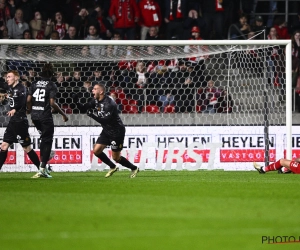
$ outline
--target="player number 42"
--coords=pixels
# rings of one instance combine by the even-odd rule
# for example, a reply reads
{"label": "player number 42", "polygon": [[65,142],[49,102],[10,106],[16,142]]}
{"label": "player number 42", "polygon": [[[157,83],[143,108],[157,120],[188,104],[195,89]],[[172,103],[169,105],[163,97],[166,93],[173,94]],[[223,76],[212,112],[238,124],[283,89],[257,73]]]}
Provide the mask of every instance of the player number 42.
{"label": "player number 42", "polygon": [[45,89],[36,89],[36,90],[33,95],[33,97],[37,100],[35,101],[39,101],[44,102],[45,100]]}

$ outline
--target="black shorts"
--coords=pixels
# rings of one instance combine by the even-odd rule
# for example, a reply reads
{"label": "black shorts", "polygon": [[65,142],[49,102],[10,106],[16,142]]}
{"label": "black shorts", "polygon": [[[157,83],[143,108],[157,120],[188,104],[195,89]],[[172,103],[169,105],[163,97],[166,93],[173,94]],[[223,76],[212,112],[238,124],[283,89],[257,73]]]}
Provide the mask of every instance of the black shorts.
{"label": "black shorts", "polygon": [[23,147],[29,146],[31,143],[31,139],[28,131],[29,127],[28,121],[26,118],[25,120],[19,121],[10,121],[4,133],[3,139],[3,143],[4,142],[11,144],[16,143],[20,143],[22,146]]}
{"label": "black shorts", "polygon": [[111,150],[115,152],[118,152],[122,150],[123,148],[124,139],[125,135],[125,132],[121,134],[116,137],[111,137],[107,135],[108,134],[102,132],[98,138],[96,142],[96,144],[109,145],[111,146]]}
{"label": "black shorts", "polygon": [[49,142],[52,143],[54,134],[54,124],[53,119],[50,119],[46,120],[32,120],[33,123],[38,131],[40,135],[41,141],[45,142]]}

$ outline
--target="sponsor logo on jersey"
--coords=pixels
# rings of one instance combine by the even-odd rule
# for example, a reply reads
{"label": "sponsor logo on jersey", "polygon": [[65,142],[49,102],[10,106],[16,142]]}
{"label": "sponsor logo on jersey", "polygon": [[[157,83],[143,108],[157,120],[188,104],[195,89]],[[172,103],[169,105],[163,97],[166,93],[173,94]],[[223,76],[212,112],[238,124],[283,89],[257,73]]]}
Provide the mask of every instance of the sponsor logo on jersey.
{"label": "sponsor logo on jersey", "polygon": [[44,87],[42,88],[46,87],[49,82],[47,81],[38,81],[36,84],[37,87]]}
{"label": "sponsor logo on jersey", "polygon": [[44,107],[34,106],[31,108],[34,110],[44,110]]}

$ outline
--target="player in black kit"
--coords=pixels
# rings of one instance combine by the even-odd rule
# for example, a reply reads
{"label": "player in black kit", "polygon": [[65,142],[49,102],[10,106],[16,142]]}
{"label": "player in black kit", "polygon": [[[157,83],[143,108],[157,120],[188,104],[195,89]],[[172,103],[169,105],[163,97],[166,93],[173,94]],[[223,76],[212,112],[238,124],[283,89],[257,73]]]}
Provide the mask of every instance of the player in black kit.
{"label": "player in black kit", "polygon": [[33,123],[40,134],[41,141],[40,146],[40,171],[35,175],[31,178],[37,178],[42,177],[51,178],[50,172],[47,167],[47,163],[49,159],[51,151],[53,139],[54,131],[54,124],[52,115],[51,108],[56,112],[61,114],[64,122],[69,121],[66,115],[55,102],[57,91],[57,87],[54,82],[50,80],[54,73],[53,69],[52,64],[45,64],[42,69],[41,75],[41,79],[37,81],[32,82],[29,91],[27,99],[27,103],[28,113],[31,113],[31,118]]}
{"label": "player in black kit", "polygon": [[73,99],[77,106],[81,112],[86,112],[88,116],[92,118],[96,121],[102,125],[102,131],[95,144],[93,150],[94,155],[111,168],[105,176],[106,178],[112,176],[119,169],[116,164],[111,161],[103,151],[107,145],[110,145],[112,150],[112,156],[113,160],[125,167],[131,169],[130,178],[134,178],[139,171],[138,167],[134,165],[121,155],[121,150],[123,149],[123,145],[125,134],[125,127],[122,121],[119,116],[117,106],[113,99],[105,94],[105,86],[102,84],[95,84],[92,91],[94,98],[90,102],[83,104],[80,103],[77,95],[73,95]]}
{"label": "player in black kit", "polygon": [[40,162],[38,156],[35,151],[31,147],[31,139],[28,132],[29,126],[26,114],[26,87],[19,81],[20,77],[19,72],[15,70],[11,70],[7,72],[6,80],[8,85],[8,90],[7,97],[9,102],[10,110],[7,115],[11,117],[6,129],[4,133],[3,141],[1,145],[0,158],[0,169],[1,169],[7,157],[8,151],[9,146],[14,143],[20,143],[26,153],[35,166],[39,169]]}

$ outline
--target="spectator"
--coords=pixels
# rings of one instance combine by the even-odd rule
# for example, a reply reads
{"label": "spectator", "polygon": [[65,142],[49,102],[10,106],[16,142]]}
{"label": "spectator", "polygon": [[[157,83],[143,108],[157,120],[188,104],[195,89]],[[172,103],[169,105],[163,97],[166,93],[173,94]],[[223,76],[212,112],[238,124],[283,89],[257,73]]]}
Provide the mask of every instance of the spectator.
{"label": "spectator", "polygon": [[23,12],[21,9],[17,9],[15,13],[15,17],[7,21],[7,25],[9,36],[13,39],[20,39],[23,37],[23,33],[24,31],[29,29],[29,25],[25,22],[23,20]]}
{"label": "spectator", "polygon": [[146,67],[144,63],[144,62],[139,61],[136,66],[136,70],[137,82],[135,83],[137,88],[142,88],[146,87],[146,86],[148,82],[148,74],[146,70]]}
{"label": "spectator", "polygon": [[75,67],[75,63],[66,62],[62,62],[61,59],[61,58],[65,58],[67,55],[67,50],[66,52],[63,46],[58,45],[53,48],[53,51],[56,61],[53,62],[53,66],[57,72],[59,71],[64,72],[66,78],[70,77],[70,72],[74,72],[73,71]]}
{"label": "spectator", "polygon": [[187,1],[185,0],[165,0],[165,7],[164,5],[165,11],[164,16],[164,20],[166,24],[166,39],[170,40],[173,39],[183,39],[183,21],[185,17],[186,11],[186,7]]}
{"label": "spectator", "polygon": [[38,1],[22,0],[20,1],[16,1],[16,4],[17,8],[22,10],[23,12],[23,18],[25,22],[29,23],[34,15],[34,11],[36,10],[37,4]]}
{"label": "spectator", "polygon": [[6,98],[6,90],[4,89],[0,89],[0,127],[7,127],[8,123],[10,119],[10,117],[6,115],[10,111],[10,107],[8,102]]}
{"label": "spectator", "polygon": [[0,0],[0,30],[3,30],[6,25],[7,27],[7,24],[8,20],[13,18],[15,15],[15,6],[12,7],[12,5],[5,3],[8,1],[4,0]]}
{"label": "spectator", "polygon": [[50,36],[50,40],[60,40],[59,33],[59,32],[55,30],[51,32]]}
{"label": "spectator", "polygon": [[248,34],[251,30],[251,28],[249,24],[248,23],[248,19],[246,15],[245,14],[241,14],[239,19],[239,23],[237,23],[232,26],[231,25],[230,34],[230,39],[234,40],[238,40],[242,39],[247,40]]}
{"label": "spectator", "polygon": [[[37,80],[37,74],[34,70],[34,69],[30,67],[28,68],[27,69],[27,70],[24,75],[22,75],[20,79],[23,81],[25,81],[29,84],[34,81]],[[38,58],[37,60],[39,60]]]}
{"label": "spectator", "polygon": [[107,45],[104,53],[104,57],[110,59],[114,59],[115,57],[114,50],[114,46],[112,45]]}
{"label": "spectator", "polygon": [[217,103],[218,103],[217,101],[219,96],[218,89],[214,86],[214,82],[213,80],[209,80],[207,84],[207,86],[204,90],[205,96],[204,104],[205,106],[204,113],[216,113]]}
{"label": "spectator", "polygon": [[[99,67],[97,68],[93,71],[93,75],[88,78],[89,82],[90,80],[93,86],[98,83],[102,83],[104,81],[104,77],[102,76],[102,72],[100,68]],[[107,78],[106,80],[108,80]]]}
{"label": "spectator", "polygon": [[168,89],[166,90],[165,90],[163,94],[159,96],[158,100],[161,104],[160,108],[160,112],[163,113],[165,107],[169,105],[173,105],[175,104],[174,97],[171,93],[172,92]]}
{"label": "spectator", "polygon": [[218,113],[232,113],[233,109],[234,102],[231,95],[229,94],[228,93],[227,89],[225,89],[221,92],[221,96],[218,98],[218,102],[220,106],[217,110]]}
{"label": "spectator", "polygon": [[150,27],[147,33],[145,40],[159,40],[158,32],[158,28],[156,27]]}
{"label": "spectator", "polygon": [[300,61],[300,30],[294,32],[291,39],[292,39],[292,56],[299,59]]}
{"label": "spectator", "polygon": [[[114,55],[119,56],[123,56],[125,52],[124,48],[123,46],[119,46],[115,45],[114,48]],[[121,36],[119,32],[115,31],[112,36],[111,40],[121,40]]]}
{"label": "spectator", "polygon": [[126,38],[128,40],[133,40],[136,38],[135,27],[136,23],[139,21],[140,15],[138,7],[135,0],[120,1],[118,0],[112,0],[111,3],[109,11],[109,15],[111,18],[113,22],[113,26],[115,30],[116,31],[120,34],[122,39]]}
{"label": "spectator", "polygon": [[[86,40],[102,40],[102,37],[101,39],[95,26],[96,25],[90,25],[88,30],[88,34],[85,39]],[[90,46],[90,50],[91,54],[95,57],[99,57],[99,56],[101,52],[101,46]]]}
{"label": "spectator", "polygon": [[139,3],[140,18],[141,34],[141,40],[145,40],[149,30],[154,27],[158,31],[159,28],[162,22],[161,12],[160,7],[156,0],[141,0]]}
{"label": "spectator", "polygon": [[90,25],[95,24],[95,20],[92,20],[91,16],[90,16],[88,11],[84,8],[81,8],[80,12],[75,16],[74,17],[72,25],[76,27],[77,35],[79,38],[80,39],[84,39],[88,34],[88,30]]}
{"label": "spectator", "polygon": [[111,98],[116,102],[117,106],[118,113],[121,113],[123,109],[123,107],[122,102],[119,102],[117,98],[117,96],[115,92],[111,92],[110,95]]}
{"label": "spectator", "polygon": [[113,30],[113,29],[112,25],[108,19],[103,16],[103,12],[102,7],[98,4],[96,4],[95,7],[94,11],[91,14],[91,16],[92,20],[96,20],[97,26],[97,30],[98,28],[100,38],[105,39],[103,40],[108,40],[112,38]]}
{"label": "spectator", "polygon": [[55,77],[56,81],[55,82],[57,87],[62,87],[64,85],[65,79],[63,72],[56,72],[56,76]]}
{"label": "spectator", "polygon": [[75,68],[71,78],[67,80],[70,82],[70,87],[83,87],[83,82],[87,80],[86,77],[83,76],[83,73],[80,68]]}
{"label": "spectator", "polygon": [[251,31],[256,33],[254,35],[254,36],[256,40],[264,40],[266,35],[266,26],[264,26],[263,20],[262,16],[256,16],[255,19],[254,23],[251,26]]}
{"label": "spectator", "polygon": [[9,36],[7,27],[4,27],[1,33],[1,39],[10,39],[10,36]]}
{"label": "spectator", "polygon": [[[213,39],[218,40],[223,40],[223,36],[224,16],[224,9],[221,1],[209,0],[201,0],[200,4],[202,15],[203,18],[206,25],[202,35],[205,40]],[[214,31],[214,34],[211,32]]]}
{"label": "spectator", "polygon": [[6,62],[8,70],[16,70],[18,71],[20,76],[22,76],[26,74],[26,71],[29,66],[30,68],[30,62],[25,59],[27,59],[29,54],[25,47],[21,45],[18,45],[15,50],[16,51],[11,51],[11,53],[9,56],[12,58],[14,58],[14,60],[7,60]]}
{"label": "spectator", "polygon": [[63,39],[65,36],[69,27],[69,24],[65,22],[64,18],[61,12],[56,12],[55,15],[54,20],[51,24],[52,28],[53,31],[57,31],[59,34],[59,39]]}
{"label": "spectator", "polygon": [[7,72],[3,71],[2,73],[1,71],[0,80],[0,89],[8,90],[6,89],[8,89],[8,85],[6,81]]}
{"label": "spectator", "polygon": [[274,21],[274,27],[276,28],[277,34],[279,39],[290,39],[290,37],[287,26],[287,22],[285,21],[284,17],[278,16],[280,17],[277,17]]}
{"label": "spectator", "polygon": [[29,29],[25,30],[24,29],[23,36],[22,38],[25,39],[32,39],[31,33]]}
{"label": "spectator", "polygon": [[91,82],[89,81],[84,81],[83,86],[86,91],[87,92],[91,94],[92,92],[93,87]]}
{"label": "spectator", "polygon": [[205,23],[202,17],[200,17],[197,11],[193,9],[189,11],[188,16],[189,17],[185,18],[183,26],[184,28],[183,38],[187,40],[191,38],[191,36],[190,32],[193,27],[197,27],[200,30],[204,30],[205,28]]}
{"label": "spectator", "polygon": [[191,112],[194,110],[195,102],[194,94],[195,88],[195,84],[192,79],[187,75],[188,76],[183,78],[183,83],[181,80],[180,83],[176,84],[176,89],[177,93],[178,94],[174,95],[174,99],[176,102],[176,111],[182,113],[187,112]]}
{"label": "spectator", "polygon": [[277,31],[275,27],[271,27],[269,31],[269,35],[268,33],[267,38],[269,40],[275,40],[279,39],[279,36],[277,35]]}
{"label": "spectator", "polygon": [[297,16],[295,21],[293,22],[292,27],[292,32],[294,32],[298,30],[300,30],[300,10],[298,10]]}
{"label": "spectator", "polygon": [[91,76],[92,75],[92,71],[97,64],[97,62],[95,62],[95,58],[93,54],[91,54],[91,51],[90,46],[88,46],[84,45],[86,46],[82,46],[80,53],[80,61],[78,62],[76,62],[76,68],[77,68],[81,69],[82,75],[82,76],[87,77]]}
{"label": "spectator", "polygon": [[115,31],[111,39],[112,40],[121,40],[122,38],[121,39],[121,34],[119,32]]}
{"label": "spectator", "polygon": [[269,13],[270,13],[268,17],[267,23],[267,27],[269,28],[272,27],[274,19],[274,13],[278,12],[277,11],[277,2],[276,0],[274,1],[269,1]]}
{"label": "spectator", "polygon": [[[208,53],[209,51],[207,46],[205,45],[188,45],[184,47],[184,52],[190,54],[196,54],[200,55],[195,57],[195,56],[187,58],[188,61],[194,69],[200,79],[202,77],[205,70],[205,61],[208,57]],[[201,36],[200,35],[200,31],[198,27],[194,26],[191,30],[190,40],[203,40]]]}
{"label": "spectator", "polygon": [[63,40],[79,40],[78,36],[77,35],[77,30],[75,26],[71,25],[70,25],[68,29],[68,30],[67,34],[63,37]]}
{"label": "spectator", "polygon": [[32,32],[32,36],[34,40],[35,39],[39,40],[44,39],[51,34],[51,21],[50,17],[47,21],[47,22],[43,20],[40,12],[38,11],[36,11],[34,15],[34,19],[30,21],[30,27]]}

